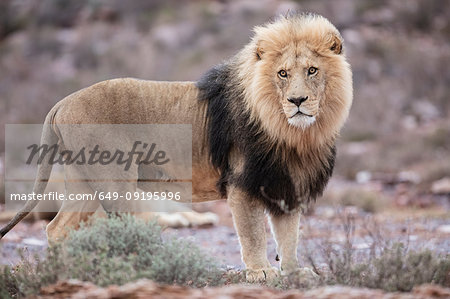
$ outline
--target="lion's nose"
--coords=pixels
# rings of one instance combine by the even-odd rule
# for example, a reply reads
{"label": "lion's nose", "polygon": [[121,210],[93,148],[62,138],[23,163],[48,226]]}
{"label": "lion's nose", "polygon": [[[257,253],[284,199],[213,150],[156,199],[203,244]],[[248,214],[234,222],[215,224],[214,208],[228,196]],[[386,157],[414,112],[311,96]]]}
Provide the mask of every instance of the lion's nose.
{"label": "lion's nose", "polygon": [[297,106],[299,107],[300,105],[308,99],[308,96],[304,97],[290,98],[288,98],[289,103],[290,102],[293,103]]}

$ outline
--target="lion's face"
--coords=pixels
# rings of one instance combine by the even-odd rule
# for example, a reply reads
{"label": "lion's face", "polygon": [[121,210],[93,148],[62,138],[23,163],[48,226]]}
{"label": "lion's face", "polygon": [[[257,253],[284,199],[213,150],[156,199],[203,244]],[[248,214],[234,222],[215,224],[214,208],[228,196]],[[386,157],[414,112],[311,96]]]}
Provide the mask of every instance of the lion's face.
{"label": "lion's face", "polygon": [[286,118],[289,124],[297,127],[306,128],[315,122],[317,116],[320,112],[320,103],[324,93],[325,81],[324,71],[319,59],[305,46],[293,46],[289,47],[279,58],[274,64],[273,75],[273,81],[276,85],[279,103]]}
{"label": "lion's face", "polygon": [[352,99],[352,86],[351,71],[342,51],[343,43],[342,38],[336,28],[324,18],[317,16],[307,16],[297,18],[288,18],[256,28],[254,38],[244,52],[247,58],[240,66],[240,77],[245,88],[247,104],[253,118],[261,123],[265,130],[275,138],[283,136],[292,141],[295,134],[301,135],[298,129],[313,134],[319,132],[333,134],[339,130],[348,114]]}
{"label": "lion's face", "polygon": [[[265,101],[271,101],[272,109],[283,114],[287,123],[292,126],[305,129],[315,123],[321,113],[324,102],[325,94],[329,76],[330,61],[334,57],[324,57],[306,41],[297,41],[288,43],[281,51],[272,51],[262,50],[262,47],[269,48],[268,46],[261,43],[257,54],[260,60],[256,64],[256,80],[260,85],[265,87],[260,89],[277,96],[272,97]],[[327,50],[329,55],[334,56],[339,56],[328,48]]]}

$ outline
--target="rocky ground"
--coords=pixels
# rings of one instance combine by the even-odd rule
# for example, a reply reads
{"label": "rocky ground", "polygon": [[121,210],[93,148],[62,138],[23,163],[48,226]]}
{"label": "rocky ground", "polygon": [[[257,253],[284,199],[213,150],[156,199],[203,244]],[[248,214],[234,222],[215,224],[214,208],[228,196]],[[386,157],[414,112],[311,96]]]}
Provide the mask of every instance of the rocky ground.
{"label": "rocky ground", "polygon": [[[301,239],[299,249],[300,263],[310,267],[309,256],[314,260],[315,266],[320,267],[325,263],[323,249],[328,244],[343,245],[347,240],[349,225],[353,227],[351,236],[352,246],[356,255],[362,257],[369,253],[374,242],[391,242],[400,241],[407,245],[410,250],[418,250],[426,248],[441,254],[450,254],[450,236],[449,197],[445,194],[428,194],[426,207],[410,206],[402,206],[398,198],[403,193],[392,191],[403,187],[372,181],[364,183],[347,182],[334,179],[331,183],[325,196],[303,218],[301,225]],[[198,211],[212,211],[219,215],[220,222],[216,225],[204,227],[172,228],[165,229],[164,236],[186,238],[191,239],[222,262],[224,268],[234,271],[240,271],[243,267],[240,257],[238,238],[232,226],[231,214],[225,201],[198,205]],[[22,222],[0,242],[0,263],[13,265],[20,259],[17,249],[26,248],[26,254],[41,254],[47,246],[45,232],[46,220],[31,222]],[[167,294],[200,297],[208,295],[212,292],[223,293],[232,298],[238,295],[236,287],[213,290],[193,291],[175,287],[163,287],[141,282],[120,289],[116,288],[97,289],[90,285],[75,286],[70,283],[62,285],[64,292],[72,291],[74,298],[88,298],[97,292],[105,298],[111,298],[117,294],[128,294],[132,292],[153,294],[164,289]],[[400,295],[385,294],[379,291],[353,289],[336,287],[305,292],[300,298],[312,298],[319,294],[324,298],[339,298],[345,294],[352,298],[427,298],[421,292],[431,291],[427,287],[416,289],[416,293]],[[273,265],[277,266],[275,245],[267,225],[268,249],[268,256]],[[267,289],[258,288],[257,294],[269,298],[287,298],[289,293],[281,293]],[[360,201],[356,204],[352,202],[342,202],[343,198],[348,198],[348,192],[358,194]],[[42,298],[67,298],[61,295],[52,296],[59,292],[54,289]],[[257,297],[253,287],[244,287],[241,291]],[[82,289],[82,294],[75,295],[77,289]],[[417,199],[420,203],[426,199]],[[292,292],[298,297],[300,293]],[[447,292],[439,289],[437,292]],[[378,195],[372,198],[373,193]],[[57,289],[62,286],[53,286]]]}
{"label": "rocky ground", "polygon": [[276,299],[289,299],[293,298],[304,299],[371,299],[375,298],[382,299],[411,299],[434,298],[448,298],[450,295],[450,289],[445,289],[438,286],[430,285],[424,285],[417,287],[410,293],[386,293],[379,290],[359,289],[339,286],[325,287],[307,291],[292,290],[285,292],[275,290],[264,287],[245,285],[234,285],[218,288],[193,289],[187,287],[159,285],[151,281],[145,280],[141,280],[120,287],[112,286],[105,288],[100,288],[88,283],[84,283],[77,281],[67,281],[43,288],[40,295],[32,298],[52,299],[67,298],[100,299],[145,298],[189,298],[193,299],[202,298],[236,298],[261,299],[265,298]]}

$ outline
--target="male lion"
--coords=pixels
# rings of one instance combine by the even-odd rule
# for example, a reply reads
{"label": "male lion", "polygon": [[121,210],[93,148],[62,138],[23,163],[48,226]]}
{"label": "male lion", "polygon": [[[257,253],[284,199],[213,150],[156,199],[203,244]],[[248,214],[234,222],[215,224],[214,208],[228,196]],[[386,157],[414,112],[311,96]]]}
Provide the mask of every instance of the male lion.
{"label": "male lion", "polygon": [[[192,177],[193,203],[227,198],[241,245],[242,259],[246,267],[247,281],[261,281],[278,275],[278,270],[270,265],[266,252],[265,211],[269,214],[283,274],[298,270],[297,249],[300,214],[303,206],[320,196],[332,173],[335,157],[335,140],[348,115],[352,100],[352,74],[343,52],[342,39],[337,29],[324,17],[308,14],[293,14],[256,28],[254,37],[244,48],[229,60],[207,72],[198,82],[156,82],[126,78],[102,82],[70,95],[55,105],[44,122],[53,126],[44,133],[57,140],[55,132],[60,124],[142,124],[159,123],[192,124]],[[90,213],[61,213],[69,203],[65,202],[57,216],[47,227],[49,240],[58,238],[58,227],[76,227],[80,221],[87,219]],[[46,184],[39,179],[47,177],[51,169],[40,166],[34,189],[36,193],[43,192]],[[7,227],[1,230],[2,236],[27,213],[25,209],[17,215]],[[59,142],[67,145],[71,137],[65,136]],[[90,185],[86,182],[85,189],[92,192]],[[66,165],[65,171],[77,171]]]}

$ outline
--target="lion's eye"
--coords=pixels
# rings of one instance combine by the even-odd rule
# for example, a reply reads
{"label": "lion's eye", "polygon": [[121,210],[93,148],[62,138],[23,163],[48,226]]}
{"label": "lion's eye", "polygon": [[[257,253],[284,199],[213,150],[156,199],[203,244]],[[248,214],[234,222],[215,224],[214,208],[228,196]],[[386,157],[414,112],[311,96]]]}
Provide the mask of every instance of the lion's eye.
{"label": "lion's eye", "polygon": [[278,75],[282,78],[286,78],[287,76],[287,72],[284,70],[280,70],[278,73]]}
{"label": "lion's eye", "polygon": [[310,67],[308,70],[308,75],[312,75],[316,73],[317,73],[318,69],[314,67]]}

